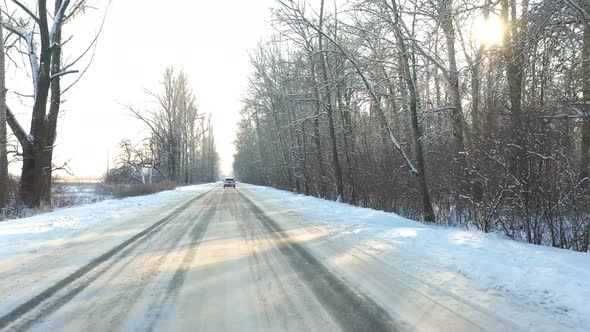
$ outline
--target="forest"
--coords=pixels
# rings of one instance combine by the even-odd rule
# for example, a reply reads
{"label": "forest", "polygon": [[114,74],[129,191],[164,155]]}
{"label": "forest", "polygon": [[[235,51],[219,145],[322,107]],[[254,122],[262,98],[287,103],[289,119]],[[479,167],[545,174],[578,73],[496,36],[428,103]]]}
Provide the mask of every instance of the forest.
{"label": "forest", "polygon": [[252,72],[240,114],[234,169],[238,180],[397,213],[416,220],[499,233],[517,240],[586,252],[590,243],[590,191],[588,178],[590,146],[590,1],[574,0],[358,0],[342,2],[279,0],[272,13],[273,34],[264,40],[251,53]]}

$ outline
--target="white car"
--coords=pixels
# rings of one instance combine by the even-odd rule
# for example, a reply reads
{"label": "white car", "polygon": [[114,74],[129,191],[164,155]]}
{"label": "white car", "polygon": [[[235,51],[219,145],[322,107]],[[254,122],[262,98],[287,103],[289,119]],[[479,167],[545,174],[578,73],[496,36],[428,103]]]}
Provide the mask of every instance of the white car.
{"label": "white car", "polygon": [[226,178],[224,181],[223,188],[230,187],[235,188],[235,183],[236,183],[235,179],[231,178]]}

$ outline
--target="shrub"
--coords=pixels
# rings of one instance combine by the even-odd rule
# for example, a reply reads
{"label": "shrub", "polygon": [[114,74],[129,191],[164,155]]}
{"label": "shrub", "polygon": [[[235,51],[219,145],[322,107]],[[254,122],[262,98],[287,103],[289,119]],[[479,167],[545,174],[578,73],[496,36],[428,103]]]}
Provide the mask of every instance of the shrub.
{"label": "shrub", "polygon": [[176,184],[172,182],[158,182],[160,183],[144,184],[138,184],[127,186],[117,186],[111,188],[113,195],[118,198],[147,195],[167,190],[171,190],[176,188]]}

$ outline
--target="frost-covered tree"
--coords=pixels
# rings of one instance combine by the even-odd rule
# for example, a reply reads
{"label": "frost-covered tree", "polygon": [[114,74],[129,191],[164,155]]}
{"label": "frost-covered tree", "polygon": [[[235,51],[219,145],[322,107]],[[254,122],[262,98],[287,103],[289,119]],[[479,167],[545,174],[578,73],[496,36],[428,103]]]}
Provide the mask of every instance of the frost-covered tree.
{"label": "frost-covered tree", "polygon": [[352,203],[395,212],[414,218],[498,232],[533,243],[587,251],[590,243],[590,193],[588,189],[588,167],[590,151],[589,91],[590,41],[587,1],[443,0],[362,0],[338,2],[336,6],[323,6],[323,0],[303,1],[278,0],[273,15],[274,35],[252,52],[253,71],[242,111],[236,143],[235,172],[243,180],[332,199],[342,198]]}

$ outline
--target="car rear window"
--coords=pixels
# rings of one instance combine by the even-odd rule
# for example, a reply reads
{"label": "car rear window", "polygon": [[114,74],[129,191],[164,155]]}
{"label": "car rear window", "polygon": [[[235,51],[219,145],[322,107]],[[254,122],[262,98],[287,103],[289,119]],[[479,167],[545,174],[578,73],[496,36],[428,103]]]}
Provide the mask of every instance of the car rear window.
{"label": "car rear window", "polygon": [[226,178],[225,181],[234,181],[234,179],[232,178]]}

